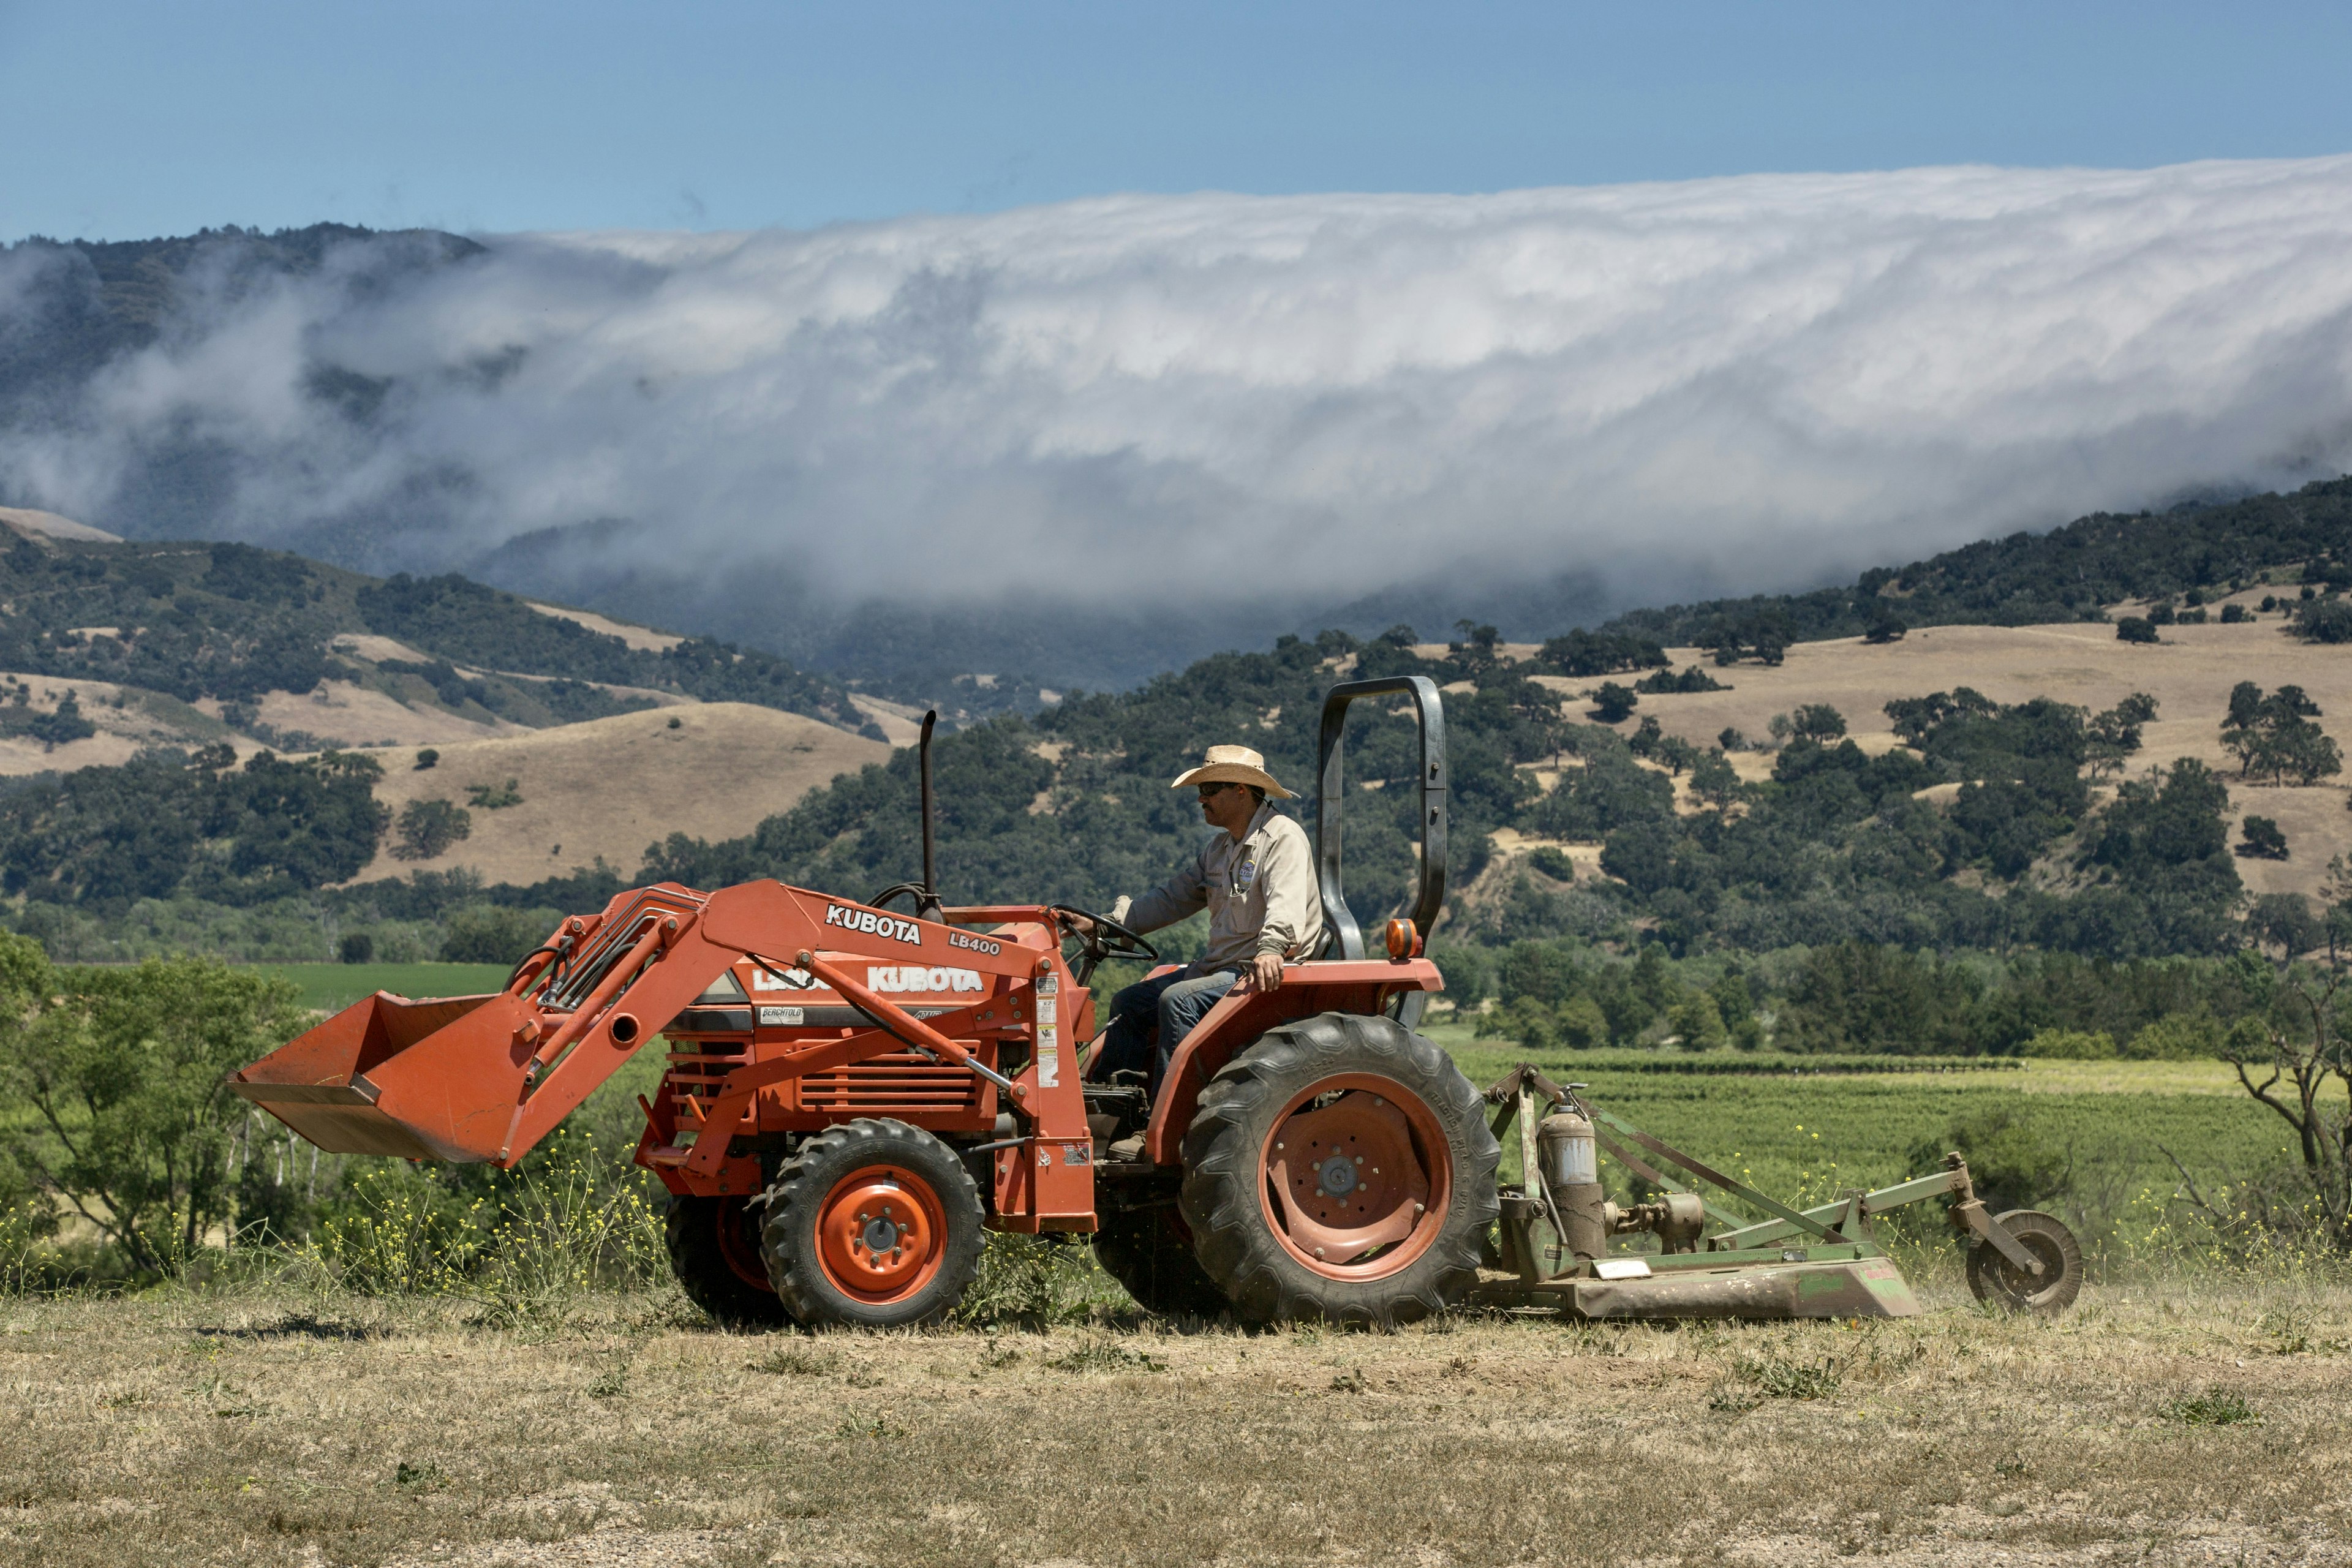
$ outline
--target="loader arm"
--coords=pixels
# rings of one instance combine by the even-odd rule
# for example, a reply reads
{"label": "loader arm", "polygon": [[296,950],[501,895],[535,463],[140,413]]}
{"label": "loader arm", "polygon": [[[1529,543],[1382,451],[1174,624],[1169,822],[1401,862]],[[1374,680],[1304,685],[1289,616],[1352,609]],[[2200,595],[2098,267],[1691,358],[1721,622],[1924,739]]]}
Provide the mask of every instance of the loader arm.
{"label": "loader arm", "polygon": [[[770,967],[807,962],[824,969],[877,1027],[762,1068],[760,1084],[914,1046],[999,1083],[1017,1104],[1021,1092],[939,1030],[860,984],[832,961],[951,961],[987,975],[991,997],[1036,980],[1052,955],[1022,942],[968,937],[945,921],[915,921],[777,882],[751,882],[708,895],[670,883],[621,894],[598,916],[568,920],[496,994],[414,1002],[379,992],[232,1076],[229,1087],[326,1151],[513,1165],[731,966],[748,957]],[[758,1084],[748,1082],[723,1102],[731,1121]],[[727,1142],[719,1138],[704,1161],[715,1160]]]}

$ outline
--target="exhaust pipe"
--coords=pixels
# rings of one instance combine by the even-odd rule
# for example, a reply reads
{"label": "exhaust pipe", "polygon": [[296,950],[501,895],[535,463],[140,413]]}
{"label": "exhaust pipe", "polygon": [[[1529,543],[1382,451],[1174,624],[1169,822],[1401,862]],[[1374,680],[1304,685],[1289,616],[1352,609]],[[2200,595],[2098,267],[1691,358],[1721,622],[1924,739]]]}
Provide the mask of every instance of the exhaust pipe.
{"label": "exhaust pipe", "polygon": [[927,710],[921,723],[919,745],[921,851],[923,889],[916,910],[919,919],[935,921],[940,920],[943,907],[939,895],[936,859],[935,805],[931,746],[938,711],[934,709]]}

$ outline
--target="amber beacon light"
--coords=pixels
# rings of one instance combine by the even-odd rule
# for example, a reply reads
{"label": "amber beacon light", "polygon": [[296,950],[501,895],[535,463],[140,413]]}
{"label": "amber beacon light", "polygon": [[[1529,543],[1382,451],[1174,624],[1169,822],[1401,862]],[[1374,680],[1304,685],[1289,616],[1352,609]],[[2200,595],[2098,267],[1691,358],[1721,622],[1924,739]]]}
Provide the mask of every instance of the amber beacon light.
{"label": "amber beacon light", "polygon": [[1391,919],[1386,925],[1386,950],[1391,962],[1403,963],[1420,954],[1422,945],[1419,931],[1412,919]]}

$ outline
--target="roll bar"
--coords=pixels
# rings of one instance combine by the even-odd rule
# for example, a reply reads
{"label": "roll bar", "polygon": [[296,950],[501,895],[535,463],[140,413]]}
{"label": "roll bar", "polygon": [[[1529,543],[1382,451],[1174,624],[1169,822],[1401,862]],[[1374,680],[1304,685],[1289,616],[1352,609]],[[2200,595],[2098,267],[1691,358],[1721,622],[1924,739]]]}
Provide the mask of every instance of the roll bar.
{"label": "roll bar", "polygon": [[1435,683],[1424,676],[1402,676],[1339,683],[1327,692],[1321,716],[1318,753],[1316,842],[1321,899],[1326,922],[1338,935],[1342,958],[1360,961],[1365,955],[1361,933],[1345,900],[1342,876],[1342,820],[1345,794],[1343,761],[1345,723],[1349,704],[1361,698],[1397,692],[1410,693],[1414,701],[1420,738],[1420,820],[1422,850],[1418,895],[1411,917],[1425,939],[1443,905],[1446,884],[1446,757],[1442,696]]}

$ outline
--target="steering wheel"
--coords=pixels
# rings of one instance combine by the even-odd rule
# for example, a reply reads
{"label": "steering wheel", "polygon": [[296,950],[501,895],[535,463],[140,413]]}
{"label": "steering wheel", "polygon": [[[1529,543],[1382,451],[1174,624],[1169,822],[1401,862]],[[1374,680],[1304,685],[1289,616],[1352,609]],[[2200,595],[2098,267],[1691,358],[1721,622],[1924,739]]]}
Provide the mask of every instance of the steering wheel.
{"label": "steering wheel", "polygon": [[1092,930],[1081,932],[1062,925],[1066,934],[1081,943],[1079,966],[1074,977],[1079,985],[1087,985],[1098,964],[1111,959],[1131,959],[1160,963],[1158,950],[1139,935],[1108,917],[1068,906],[1048,905],[1048,913],[1057,916],[1076,916],[1091,923]]}

